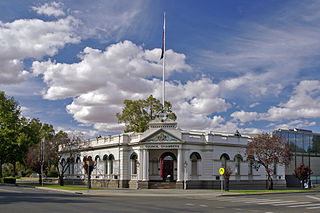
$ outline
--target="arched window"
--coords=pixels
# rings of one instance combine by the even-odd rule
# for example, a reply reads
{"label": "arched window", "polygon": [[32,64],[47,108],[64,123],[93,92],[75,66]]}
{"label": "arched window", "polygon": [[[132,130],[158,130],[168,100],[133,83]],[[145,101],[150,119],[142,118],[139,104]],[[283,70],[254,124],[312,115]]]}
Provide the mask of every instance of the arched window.
{"label": "arched window", "polygon": [[133,152],[130,157],[131,161],[131,173],[133,174],[137,174],[137,163],[138,155],[134,152]]}
{"label": "arched window", "polygon": [[248,175],[251,176],[253,175],[253,171],[254,157],[251,155],[249,155],[247,159],[248,163]]}
{"label": "arched window", "polygon": [[105,170],[104,174],[108,174],[108,164],[107,159],[108,161],[108,156],[106,153],[103,157],[103,161],[105,162],[105,167],[104,165],[105,169],[104,172]]}
{"label": "arched window", "polygon": [[230,158],[228,154],[224,153],[225,154],[222,154],[220,158],[221,162],[221,167],[225,169],[227,168],[227,161],[231,159]]}
{"label": "arched window", "polygon": [[238,154],[234,157],[235,165],[235,175],[238,175],[239,177],[240,173],[241,165],[241,161],[243,160],[241,155],[239,154]]}
{"label": "arched window", "polygon": [[114,174],[113,167],[115,166],[113,164],[115,159],[113,155],[111,153],[109,156],[109,160],[108,158],[109,162],[110,168],[109,166],[110,170],[110,174]]}
{"label": "arched window", "polygon": [[100,156],[98,155],[96,155],[95,160],[97,163],[100,159]]}
{"label": "arched window", "polygon": [[194,152],[190,155],[191,165],[191,175],[193,176],[197,176],[198,174],[198,163],[201,159],[201,157],[199,153],[195,152]]}
{"label": "arched window", "polygon": [[81,166],[81,160],[79,156],[76,158],[75,173],[77,175],[79,175],[81,172],[81,168],[80,170]]}

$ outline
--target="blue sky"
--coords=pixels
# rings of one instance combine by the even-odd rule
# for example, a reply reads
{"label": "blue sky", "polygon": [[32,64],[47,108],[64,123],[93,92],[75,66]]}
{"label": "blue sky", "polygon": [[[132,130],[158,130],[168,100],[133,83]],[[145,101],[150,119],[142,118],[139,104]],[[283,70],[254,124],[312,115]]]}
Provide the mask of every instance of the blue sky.
{"label": "blue sky", "polygon": [[151,94],[161,99],[161,87],[162,63],[159,59],[161,53],[163,18],[163,11],[167,12],[166,37],[167,58],[166,65],[166,95],[178,117],[178,124],[182,129],[207,130],[222,132],[234,132],[238,130],[245,133],[267,132],[280,128],[303,128],[319,132],[320,112],[320,2],[315,0],[262,1],[193,1],[189,0],[179,1],[117,0],[107,1],[100,0],[90,1],[73,0],[59,1],[12,0],[0,2],[0,88],[19,102],[24,116],[38,118],[43,122],[53,124],[56,130],[81,131],[89,138],[99,134],[109,134],[121,132],[124,126],[118,123],[114,114],[121,111],[123,100],[145,98]]}

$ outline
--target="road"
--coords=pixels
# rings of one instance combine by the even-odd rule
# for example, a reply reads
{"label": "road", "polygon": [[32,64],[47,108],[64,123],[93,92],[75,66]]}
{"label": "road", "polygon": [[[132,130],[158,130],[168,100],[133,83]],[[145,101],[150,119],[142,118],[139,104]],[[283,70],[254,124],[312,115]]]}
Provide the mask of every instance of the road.
{"label": "road", "polygon": [[200,212],[262,212],[266,213],[277,212],[288,212],[292,213],[297,212],[320,212],[320,193],[301,193],[262,195],[228,196],[218,196],[218,193],[211,193],[208,191],[196,191],[188,190],[187,192],[181,191],[165,191],[147,190],[141,191],[134,190],[102,191],[85,194],[81,194],[26,187],[20,187],[0,185],[0,212],[3,213],[44,213],[42,212],[51,213],[74,213],[107,212]]}

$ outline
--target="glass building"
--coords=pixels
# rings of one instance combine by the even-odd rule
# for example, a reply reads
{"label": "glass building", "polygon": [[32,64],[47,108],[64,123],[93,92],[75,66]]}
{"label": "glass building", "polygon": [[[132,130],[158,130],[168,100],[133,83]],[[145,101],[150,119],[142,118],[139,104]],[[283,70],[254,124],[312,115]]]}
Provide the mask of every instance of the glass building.
{"label": "glass building", "polygon": [[299,186],[299,180],[295,177],[294,172],[295,168],[299,167],[300,164],[303,163],[311,168],[312,172],[311,176],[311,180],[312,184],[320,184],[320,133],[314,133],[310,130],[298,129],[293,129],[286,130],[282,129],[276,130],[273,132],[278,136],[282,136],[286,140],[289,145],[293,155],[291,163],[287,166],[285,171],[287,184],[288,187],[292,187]]}

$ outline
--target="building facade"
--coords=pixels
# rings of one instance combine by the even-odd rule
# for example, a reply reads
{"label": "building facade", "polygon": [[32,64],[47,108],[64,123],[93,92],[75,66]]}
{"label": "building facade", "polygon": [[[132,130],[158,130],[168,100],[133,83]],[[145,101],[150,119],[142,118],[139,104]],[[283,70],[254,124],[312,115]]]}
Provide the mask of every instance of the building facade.
{"label": "building facade", "polygon": [[294,174],[294,170],[302,163],[310,167],[312,171],[311,178],[311,184],[320,184],[320,133],[314,133],[310,130],[294,129],[288,129],[290,130],[280,129],[275,131],[275,134],[283,137],[289,145],[292,152],[293,156],[292,160],[288,166],[286,166],[285,173],[286,178],[288,187],[295,187],[300,185],[299,181]]}
{"label": "building facade", "polygon": [[[219,189],[221,177],[219,173],[219,168],[230,168],[232,172],[230,179],[230,188],[235,189],[242,188],[265,189],[266,185],[266,173],[262,167],[258,168],[254,168],[253,163],[245,154],[247,143],[252,137],[238,134],[225,134],[208,131],[204,132],[200,131],[185,131],[177,128],[177,123],[164,116],[161,116],[149,124],[150,129],[142,133],[126,133],[93,139],[88,141],[88,145],[84,148],[71,166],[66,176],[66,182],[78,183],[86,181],[82,164],[89,155],[96,161],[96,167],[92,173],[92,185],[97,187],[120,188],[156,188]],[[284,166],[277,165],[277,174],[274,175],[274,188],[285,188],[285,170]]]}

